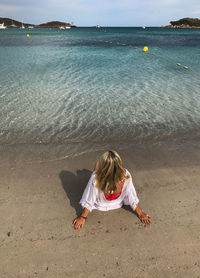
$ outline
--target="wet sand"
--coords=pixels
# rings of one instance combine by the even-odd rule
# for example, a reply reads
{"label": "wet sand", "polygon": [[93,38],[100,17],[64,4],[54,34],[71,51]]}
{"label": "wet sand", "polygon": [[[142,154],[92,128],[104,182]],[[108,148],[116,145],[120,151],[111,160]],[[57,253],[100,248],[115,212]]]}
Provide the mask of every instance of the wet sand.
{"label": "wet sand", "polygon": [[101,152],[94,152],[58,161],[48,161],[41,163],[26,163],[20,160],[0,162],[0,209],[1,213],[0,222],[0,278],[57,277],[71,277],[75,278],[84,277],[94,278],[95,277],[124,278],[166,277],[195,278],[200,277],[200,221],[199,217],[200,205],[200,150],[198,142],[191,143],[183,141],[181,142],[169,143],[152,146],[143,145],[139,148],[131,148],[119,152],[124,162],[124,167],[131,172],[142,209],[152,216],[152,224],[149,228],[142,224],[135,214],[127,207],[107,212],[93,211],[88,217],[83,230],[75,231],[72,224],[73,219],[82,212],[78,203],[92,171],[96,159]]}

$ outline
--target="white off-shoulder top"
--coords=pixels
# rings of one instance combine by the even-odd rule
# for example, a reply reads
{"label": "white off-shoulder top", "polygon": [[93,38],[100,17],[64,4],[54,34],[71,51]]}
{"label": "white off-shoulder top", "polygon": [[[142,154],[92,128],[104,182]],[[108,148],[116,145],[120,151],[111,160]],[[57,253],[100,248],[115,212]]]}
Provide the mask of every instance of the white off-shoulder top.
{"label": "white off-shoulder top", "polygon": [[90,212],[94,209],[105,211],[121,208],[123,204],[126,205],[130,205],[133,210],[135,210],[136,206],[139,202],[135,188],[132,181],[132,178],[128,170],[126,170],[126,175],[128,175],[130,179],[126,179],[122,188],[121,194],[117,199],[111,200],[107,200],[104,195],[104,192],[96,187],[95,175],[95,171],[93,172],[87,185],[83,193],[80,203],[83,208],[87,208]]}

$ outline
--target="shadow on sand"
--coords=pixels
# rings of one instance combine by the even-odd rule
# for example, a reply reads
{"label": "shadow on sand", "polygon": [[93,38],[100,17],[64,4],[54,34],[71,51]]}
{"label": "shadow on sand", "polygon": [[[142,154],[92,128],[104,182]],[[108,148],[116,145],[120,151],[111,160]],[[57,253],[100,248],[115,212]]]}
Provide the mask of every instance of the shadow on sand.
{"label": "shadow on sand", "polygon": [[69,171],[61,171],[59,175],[60,181],[61,179],[62,186],[66,193],[66,194],[70,201],[70,205],[76,210],[77,217],[78,216],[81,214],[82,210],[82,208],[79,202],[82,196],[84,190],[89,180],[92,173],[92,171],[85,169],[81,170],[77,170],[75,174]]}

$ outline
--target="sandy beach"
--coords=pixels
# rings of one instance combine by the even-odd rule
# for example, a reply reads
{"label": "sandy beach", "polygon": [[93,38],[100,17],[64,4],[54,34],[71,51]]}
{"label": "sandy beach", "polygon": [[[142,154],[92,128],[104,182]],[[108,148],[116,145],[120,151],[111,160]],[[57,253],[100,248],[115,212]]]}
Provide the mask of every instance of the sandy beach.
{"label": "sandy beach", "polygon": [[94,152],[63,160],[27,163],[21,160],[0,160],[0,209],[1,213],[0,222],[0,278],[53,277],[69,277],[73,278],[86,277],[92,278],[97,277],[130,278],[161,277],[200,278],[200,222],[199,218],[200,204],[200,150],[198,141],[190,143],[185,140],[171,144],[169,142],[152,146],[141,145],[141,147],[119,151],[125,166],[131,173],[140,202],[141,208],[152,216],[152,224],[149,228],[142,224],[135,214],[127,207],[107,212],[93,211],[88,217],[84,229],[76,232],[73,228],[72,221],[81,211],[79,200],[90,176],[96,159],[101,152]]}

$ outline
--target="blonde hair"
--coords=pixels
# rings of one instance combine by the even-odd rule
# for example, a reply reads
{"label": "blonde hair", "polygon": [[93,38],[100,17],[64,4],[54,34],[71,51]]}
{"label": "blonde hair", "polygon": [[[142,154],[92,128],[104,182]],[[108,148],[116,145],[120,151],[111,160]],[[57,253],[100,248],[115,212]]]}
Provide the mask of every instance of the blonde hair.
{"label": "blonde hair", "polygon": [[129,178],[129,176],[125,174],[125,172],[122,166],[122,161],[119,155],[116,151],[107,151],[100,157],[97,163],[96,176],[96,186],[104,192],[115,191],[120,182],[124,181],[124,180]]}

